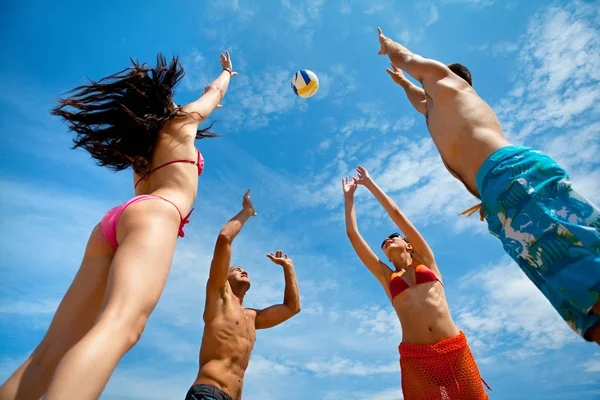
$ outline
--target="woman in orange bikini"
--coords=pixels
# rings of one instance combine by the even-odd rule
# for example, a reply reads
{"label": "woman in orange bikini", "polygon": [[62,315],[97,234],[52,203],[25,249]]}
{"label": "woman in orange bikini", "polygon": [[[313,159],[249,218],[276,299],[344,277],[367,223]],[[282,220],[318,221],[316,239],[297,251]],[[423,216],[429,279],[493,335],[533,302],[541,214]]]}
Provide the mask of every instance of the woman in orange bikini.
{"label": "woman in orange bikini", "polygon": [[99,397],[119,361],[139,340],[148,318],[161,296],[170,268],[178,236],[184,236],[183,227],[187,222],[197,194],[198,178],[204,168],[204,161],[193,140],[217,136],[198,126],[219,104],[226,92],[233,73],[230,55],[220,55],[222,72],[206,89],[199,99],[181,108],[173,102],[174,88],[185,73],[175,56],[169,64],[159,53],[156,69],[135,63],[130,67],[116,74],[74,89],[69,98],[61,100],[52,113],[63,118],[77,135],[73,145],[87,150],[99,165],[118,171],[131,167],[134,171],[135,197],[124,204],[110,210],[91,233],[79,271],[61,302],[44,338],[30,356],[0,388],[0,400],[37,399],[44,395],[46,400],[65,399],[93,399]]}
{"label": "woman in orange bikini", "polygon": [[[405,400],[455,399],[466,400],[488,399],[479,372],[464,335],[453,322],[445,296],[442,278],[432,251],[422,236],[396,205],[375,183],[364,168],[359,165],[357,169],[358,177],[342,179],[342,183],[345,200],[345,217],[347,234],[354,249],[361,260],[382,285],[398,316],[402,329],[402,342],[399,346],[402,388]],[[354,202],[354,193],[359,185],[364,185],[377,199],[397,226],[406,236],[395,233],[387,237],[381,245],[383,252],[393,265],[393,269],[379,259],[358,232]]]}

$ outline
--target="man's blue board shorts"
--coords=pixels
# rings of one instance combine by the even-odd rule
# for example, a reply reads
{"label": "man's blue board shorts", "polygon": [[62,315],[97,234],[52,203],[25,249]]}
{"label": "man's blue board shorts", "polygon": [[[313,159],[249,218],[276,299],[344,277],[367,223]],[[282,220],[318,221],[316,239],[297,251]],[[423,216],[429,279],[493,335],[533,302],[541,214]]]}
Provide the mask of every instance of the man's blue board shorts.
{"label": "man's blue board shorts", "polygon": [[483,214],[488,223],[489,231],[501,241],[505,250],[518,264],[523,271],[544,295],[572,329],[585,338],[586,331],[600,321],[600,316],[589,311],[600,299],[600,210],[572,188],[568,174],[552,159],[538,150],[517,146],[508,146],[495,151],[481,166],[476,177],[476,183],[481,197]]}

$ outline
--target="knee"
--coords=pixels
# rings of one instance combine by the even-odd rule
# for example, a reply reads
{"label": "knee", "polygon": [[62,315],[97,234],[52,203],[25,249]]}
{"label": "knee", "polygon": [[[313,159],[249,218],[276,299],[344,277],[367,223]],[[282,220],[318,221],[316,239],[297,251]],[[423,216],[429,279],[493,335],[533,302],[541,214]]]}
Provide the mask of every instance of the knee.
{"label": "knee", "polygon": [[143,314],[121,313],[108,311],[101,314],[100,318],[98,323],[104,326],[121,344],[127,350],[131,349],[140,339],[145,328],[148,316]]}

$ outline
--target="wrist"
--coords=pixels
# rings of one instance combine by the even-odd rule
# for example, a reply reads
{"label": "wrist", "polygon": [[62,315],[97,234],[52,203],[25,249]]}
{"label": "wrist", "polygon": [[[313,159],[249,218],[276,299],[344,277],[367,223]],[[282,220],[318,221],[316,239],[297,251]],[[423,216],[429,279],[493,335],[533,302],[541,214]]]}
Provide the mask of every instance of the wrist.
{"label": "wrist", "polygon": [[409,87],[411,82],[406,79],[407,78],[401,77],[403,78],[399,78],[398,84],[405,89]]}
{"label": "wrist", "polygon": [[292,262],[288,262],[290,263],[283,263],[282,265],[283,269],[293,269],[294,267]]}
{"label": "wrist", "polygon": [[228,68],[223,68],[222,72],[223,71],[227,71],[231,77],[232,73],[232,70]]}

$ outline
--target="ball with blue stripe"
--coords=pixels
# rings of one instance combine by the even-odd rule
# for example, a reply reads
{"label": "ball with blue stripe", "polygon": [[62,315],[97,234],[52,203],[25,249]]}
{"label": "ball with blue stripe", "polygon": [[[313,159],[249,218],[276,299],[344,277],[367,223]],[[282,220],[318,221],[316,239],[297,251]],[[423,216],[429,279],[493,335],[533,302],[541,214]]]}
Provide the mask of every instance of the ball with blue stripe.
{"label": "ball with blue stripe", "polygon": [[313,96],[317,91],[319,87],[319,82],[318,78],[315,73],[309,70],[298,70],[294,75],[292,79],[291,86],[297,96],[304,98],[309,98]]}

